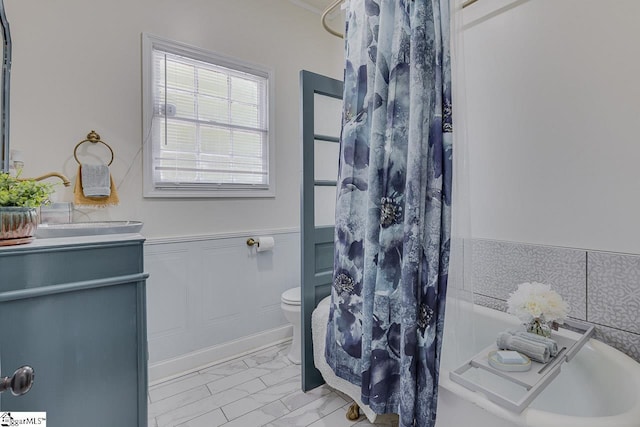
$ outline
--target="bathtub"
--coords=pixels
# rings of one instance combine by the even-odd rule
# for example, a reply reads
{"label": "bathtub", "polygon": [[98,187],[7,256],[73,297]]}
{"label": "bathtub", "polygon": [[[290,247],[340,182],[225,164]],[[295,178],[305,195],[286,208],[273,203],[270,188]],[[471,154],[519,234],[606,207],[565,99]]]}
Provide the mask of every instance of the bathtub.
{"label": "bathtub", "polygon": [[[592,338],[570,362],[563,365],[561,372],[541,394],[521,413],[512,412],[488,400],[484,395],[469,390],[449,379],[449,371],[457,368],[471,356],[493,342],[498,332],[518,325],[517,319],[503,312],[463,302],[448,303],[440,375],[438,410],[436,427],[474,426],[499,427],[527,426],[534,427],[640,427],[640,364],[617,350]],[[335,376],[324,360],[324,349],[322,333],[326,333],[326,320],[328,316],[329,300],[325,298],[315,311],[314,342],[322,347],[322,354],[314,348],[314,359],[328,385],[345,393],[358,402],[359,388],[349,386]],[[462,335],[472,336],[468,332],[472,326],[475,334],[475,341],[461,339],[455,329],[457,325],[466,330]],[[376,416],[366,409],[365,414],[373,422]],[[464,348],[459,344],[466,341],[470,344]],[[562,330],[558,333],[573,334]],[[322,320],[325,324],[322,332]]]}

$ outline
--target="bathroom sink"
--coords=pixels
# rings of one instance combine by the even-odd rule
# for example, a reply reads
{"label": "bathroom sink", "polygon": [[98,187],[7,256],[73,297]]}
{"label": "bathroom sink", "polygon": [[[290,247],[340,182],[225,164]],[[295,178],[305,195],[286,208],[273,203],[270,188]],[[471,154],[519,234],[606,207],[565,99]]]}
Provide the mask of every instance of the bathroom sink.
{"label": "bathroom sink", "polygon": [[136,233],[141,230],[143,223],[139,221],[101,221],[99,222],[85,222],[54,224],[39,224],[36,230],[36,238],[46,238],[69,237],[93,235]]}

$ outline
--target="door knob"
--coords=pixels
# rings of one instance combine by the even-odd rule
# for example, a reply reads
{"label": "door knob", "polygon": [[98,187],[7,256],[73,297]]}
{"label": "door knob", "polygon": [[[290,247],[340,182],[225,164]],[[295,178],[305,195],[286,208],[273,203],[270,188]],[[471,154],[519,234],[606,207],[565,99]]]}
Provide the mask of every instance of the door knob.
{"label": "door knob", "polygon": [[0,378],[0,393],[9,389],[14,396],[18,396],[26,394],[32,387],[34,380],[34,371],[32,367],[26,365],[17,369],[11,377],[6,377]]}

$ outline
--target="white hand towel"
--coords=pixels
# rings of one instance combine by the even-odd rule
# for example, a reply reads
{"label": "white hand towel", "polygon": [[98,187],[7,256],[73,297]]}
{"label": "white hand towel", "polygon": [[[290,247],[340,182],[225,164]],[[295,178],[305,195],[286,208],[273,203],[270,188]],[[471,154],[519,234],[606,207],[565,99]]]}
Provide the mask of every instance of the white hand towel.
{"label": "white hand towel", "polygon": [[104,164],[98,165],[83,164],[81,167],[81,176],[82,188],[84,196],[88,198],[105,198],[110,196],[110,174],[108,166]]}

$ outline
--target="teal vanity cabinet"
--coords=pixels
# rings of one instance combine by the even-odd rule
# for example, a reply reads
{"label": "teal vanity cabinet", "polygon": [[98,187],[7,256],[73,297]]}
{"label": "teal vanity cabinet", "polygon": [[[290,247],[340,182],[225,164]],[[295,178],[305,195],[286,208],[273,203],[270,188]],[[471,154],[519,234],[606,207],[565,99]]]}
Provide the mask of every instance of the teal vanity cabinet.
{"label": "teal vanity cabinet", "polygon": [[143,270],[143,237],[137,233],[105,236],[88,236],[68,238],[39,239],[29,244],[0,248],[0,369],[3,376],[9,376],[21,365],[31,365],[35,371],[34,385],[26,395],[16,397],[7,392],[0,394],[0,411],[47,411],[47,425],[71,427],[147,426],[147,359],[145,281],[148,276]]}

